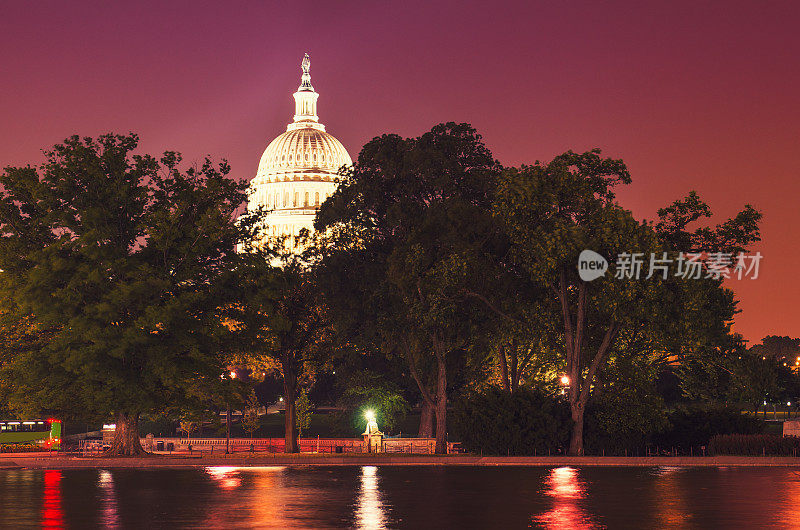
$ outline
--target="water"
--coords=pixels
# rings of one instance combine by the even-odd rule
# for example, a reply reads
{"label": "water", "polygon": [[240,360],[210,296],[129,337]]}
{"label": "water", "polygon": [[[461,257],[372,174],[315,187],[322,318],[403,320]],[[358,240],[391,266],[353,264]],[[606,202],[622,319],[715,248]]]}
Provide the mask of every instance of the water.
{"label": "water", "polygon": [[800,473],[794,468],[667,468],[367,467],[304,467],[72,470],[0,470],[0,526],[13,527],[232,528],[331,528],[528,528],[800,528]]}

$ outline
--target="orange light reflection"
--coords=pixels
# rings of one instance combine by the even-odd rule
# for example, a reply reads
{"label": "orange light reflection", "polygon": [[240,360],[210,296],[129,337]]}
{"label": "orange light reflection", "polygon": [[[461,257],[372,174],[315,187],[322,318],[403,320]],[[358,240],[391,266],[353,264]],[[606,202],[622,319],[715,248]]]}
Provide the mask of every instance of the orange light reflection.
{"label": "orange light reflection", "polygon": [[533,520],[548,529],[590,529],[598,527],[581,507],[580,502],[586,495],[585,486],[580,480],[576,469],[569,467],[562,467],[552,469],[545,483],[546,487],[545,494],[553,498],[553,505],[551,509],[540,515],[534,516]]}

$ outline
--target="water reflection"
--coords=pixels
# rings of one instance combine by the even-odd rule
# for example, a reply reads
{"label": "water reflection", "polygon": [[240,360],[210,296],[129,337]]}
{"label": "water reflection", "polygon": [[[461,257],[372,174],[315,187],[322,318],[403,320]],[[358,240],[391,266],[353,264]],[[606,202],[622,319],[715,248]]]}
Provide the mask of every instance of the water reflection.
{"label": "water reflection", "polygon": [[579,479],[577,470],[570,467],[561,467],[552,469],[545,481],[545,488],[544,493],[553,498],[553,505],[550,510],[533,518],[535,522],[540,523],[544,528],[559,529],[567,528],[574,529],[587,529],[598,528],[581,506],[581,502],[586,495],[586,489],[584,483]]}
{"label": "water reflection", "polygon": [[797,528],[800,520],[800,474],[791,468],[604,468],[362,467],[288,467],[282,468],[245,468],[73,470],[0,470],[0,528],[105,528],[332,528],[516,528],[528,525],[547,528],[683,528]]}
{"label": "water reflection", "polygon": [[361,468],[361,481],[359,494],[357,502],[356,517],[356,523],[358,528],[369,529],[380,529],[386,527],[386,517],[379,487],[379,478],[376,466],[365,466]]}
{"label": "water reflection", "polygon": [[684,528],[690,524],[691,519],[684,493],[684,489],[681,484],[681,475],[684,468],[668,466],[661,466],[652,471],[657,478],[654,484],[654,499],[656,511],[654,518],[660,528]]}
{"label": "water reflection", "polygon": [[240,468],[232,467],[217,466],[215,467],[206,467],[205,469],[209,476],[223,489],[232,489],[241,485],[241,478],[238,476]]}
{"label": "water reflection", "polygon": [[777,505],[785,507],[780,516],[780,524],[787,528],[796,528],[800,523],[800,472],[790,469],[786,471],[786,476],[783,481],[784,485],[783,489],[784,499]]}
{"label": "water reflection", "polygon": [[113,474],[107,470],[100,470],[98,478],[98,488],[100,489],[101,517],[101,522],[106,526],[117,527],[120,523]]}
{"label": "water reflection", "polygon": [[44,483],[42,502],[42,528],[64,528],[64,517],[62,509],[61,484],[62,474],[62,470],[45,470],[43,479]]}

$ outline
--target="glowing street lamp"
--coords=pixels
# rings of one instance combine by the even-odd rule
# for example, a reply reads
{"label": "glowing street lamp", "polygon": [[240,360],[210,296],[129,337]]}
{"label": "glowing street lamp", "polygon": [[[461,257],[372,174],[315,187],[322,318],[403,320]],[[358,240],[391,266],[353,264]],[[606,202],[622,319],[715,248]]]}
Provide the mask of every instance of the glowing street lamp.
{"label": "glowing street lamp", "polygon": [[560,378],[560,383],[564,386],[568,386],[570,382],[570,378],[565,374]]}

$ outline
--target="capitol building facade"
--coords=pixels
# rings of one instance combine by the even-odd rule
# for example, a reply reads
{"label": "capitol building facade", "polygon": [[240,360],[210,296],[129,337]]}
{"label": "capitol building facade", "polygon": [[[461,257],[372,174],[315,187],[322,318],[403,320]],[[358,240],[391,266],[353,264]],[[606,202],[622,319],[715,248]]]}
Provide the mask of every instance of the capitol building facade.
{"label": "capitol building facade", "polygon": [[269,144],[261,157],[256,175],[251,181],[248,196],[248,211],[264,208],[269,211],[265,219],[267,237],[272,238],[286,237],[286,247],[291,248],[297,247],[297,236],[304,227],[313,233],[313,224],[317,209],[336,189],[337,172],[343,166],[352,166],[352,160],[341,142],[326,131],[317,114],[317,102],[319,95],[311,84],[309,57],[306,53],[301,65],[302,75],[300,87],[294,94],[295,110],[293,122],[287,125],[287,130]]}

